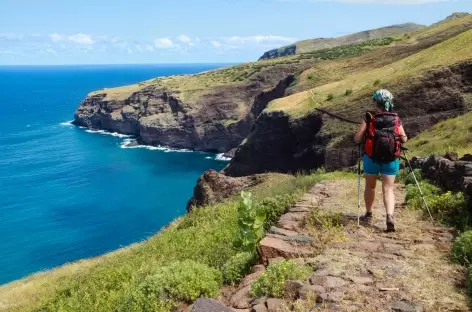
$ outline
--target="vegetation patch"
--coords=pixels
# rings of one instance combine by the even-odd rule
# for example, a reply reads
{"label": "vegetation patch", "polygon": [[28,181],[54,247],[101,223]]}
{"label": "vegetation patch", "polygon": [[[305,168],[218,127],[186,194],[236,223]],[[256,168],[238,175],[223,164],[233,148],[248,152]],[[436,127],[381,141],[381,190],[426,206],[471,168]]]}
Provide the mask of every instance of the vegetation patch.
{"label": "vegetation patch", "polygon": [[228,260],[225,264],[222,269],[223,276],[225,283],[230,284],[234,284],[238,283],[241,279],[249,273],[252,267],[257,261],[257,254],[254,252],[240,252],[235,255]]}
{"label": "vegetation patch", "polygon": [[285,283],[290,280],[305,280],[312,272],[311,268],[306,266],[297,264],[294,260],[282,260],[270,264],[264,272],[252,284],[252,294],[257,297],[267,296],[281,298],[284,294]]}
{"label": "vegetation patch", "polygon": [[456,263],[469,266],[472,265],[472,231],[468,230],[457,237],[453,244],[451,253],[453,261]]}
{"label": "vegetation patch", "polygon": [[222,283],[222,276],[220,271],[201,263],[190,260],[179,262],[175,262],[167,266],[158,268],[154,274],[147,276],[130,297],[124,299],[124,303],[121,306],[121,311],[143,311],[147,312],[158,311],[170,311],[173,306],[177,306],[181,302],[192,302],[201,296],[213,298],[217,297]]}
{"label": "vegetation patch", "polygon": [[313,237],[316,244],[316,248],[320,250],[324,249],[326,245],[332,242],[345,240],[345,237],[342,225],[342,216],[340,213],[328,211],[324,211],[319,209],[311,209],[310,215],[306,221],[305,226],[308,231],[310,236]]}

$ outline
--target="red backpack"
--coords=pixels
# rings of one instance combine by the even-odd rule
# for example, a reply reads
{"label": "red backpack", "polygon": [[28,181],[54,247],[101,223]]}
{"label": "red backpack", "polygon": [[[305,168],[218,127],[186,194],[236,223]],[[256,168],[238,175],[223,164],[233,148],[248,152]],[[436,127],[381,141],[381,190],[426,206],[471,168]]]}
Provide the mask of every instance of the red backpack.
{"label": "red backpack", "polygon": [[401,155],[400,125],[400,121],[397,114],[389,112],[385,112],[374,115],[367,113],[366,116],[367,128],[365,136],[364,152],[376,163],[388,163],[398,159]]}

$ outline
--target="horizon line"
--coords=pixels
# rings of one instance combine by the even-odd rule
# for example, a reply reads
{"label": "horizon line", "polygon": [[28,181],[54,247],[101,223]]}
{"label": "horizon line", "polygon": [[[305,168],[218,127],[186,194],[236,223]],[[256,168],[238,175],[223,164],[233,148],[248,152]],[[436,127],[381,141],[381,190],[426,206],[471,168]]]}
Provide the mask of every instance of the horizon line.
{"label": "horizon line", "polygon": [[174,63],[168,62],[170,63],[88,63],[66,64],[0,64],[0,67],[11,67],[16,66],[14,67],[27,66],[39,66],[37,67],[44,66],[114,66],[119,65],[123,66],[134,65],[192,65],[215,64],[236,64],[247,63],[244,61],[239,61],[237,62],[183,62],[179,63],[179,62]]}

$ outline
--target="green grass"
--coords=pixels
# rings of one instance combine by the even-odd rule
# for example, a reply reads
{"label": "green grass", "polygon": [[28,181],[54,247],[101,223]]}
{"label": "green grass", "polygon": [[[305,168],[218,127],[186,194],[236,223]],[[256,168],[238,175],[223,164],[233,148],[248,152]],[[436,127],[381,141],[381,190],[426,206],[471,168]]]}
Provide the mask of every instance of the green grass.
{"label": "green grass", "polygon": [[[162,267],[167,267],[176,262],[191,260],[223,272],[224,265],[239,252],[233,246],[237,237],[238,226],[237,221],[239,200],[235,198],[224,203],[204,208],[197,209],[175,221],[164,230],[142,243],[130,246],[116,252],[81,263],[69,265],[0,287],[0,310],[5,307],[12,311],[113,311],[130,301],[149,276],[155,275]],[[275,174],[269,176],[264,184],[256,186],[252,191],[257,200],[262,201],[273,197],[299,193],[322,179],[335,178],[337,174],[315,174],[295,177]],[[163,301],[161,309],[165,311],[170,303]],[[277,205],[278,214],[283,213],[288,207],[281,209]],[[178,294],[172,294],[172,302],[179,298]],[[288,203],[282,202],[282,206]],[[272,215],[271,220],[276,218]]]}
{"label": "green grass", "polygon": [[450,151],[454,151],[462,155],[468,153],[472,153],[472,123],[470,122],[472,119],[472,112],[441,122],[429,129],[423,132],[406,144],[414,155],[423,156],[433,154],[444,154]]}

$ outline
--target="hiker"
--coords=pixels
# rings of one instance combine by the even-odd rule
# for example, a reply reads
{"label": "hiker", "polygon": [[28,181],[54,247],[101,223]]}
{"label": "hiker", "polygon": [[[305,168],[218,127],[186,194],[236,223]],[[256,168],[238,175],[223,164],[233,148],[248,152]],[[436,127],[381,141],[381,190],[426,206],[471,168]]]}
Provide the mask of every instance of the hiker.
{"label": "hiker", "polygon": [[354,139],[357,144],[363,144],[364,148],[363,164],[365,176],[365,190],[364,194],[366,209],[365,215],[361,217],[361,220],[369,224],[372,220],[373,205],[375,200],[375,191],[378,175],[381,174],[382,184],[383,200],[387,215],[386,223],[388,232],[395,232],[394,208],[395,206],[394,183],[399,170],[401,150],[401,143],[405,143],[408,139],[406,135],[402,124],[397,114],[393,112],[393,95],[387,90],[382,89],[375,92],[372,97],[373,101],[376,106],[376,113],[367,112],[360,127],[355,135]]}

